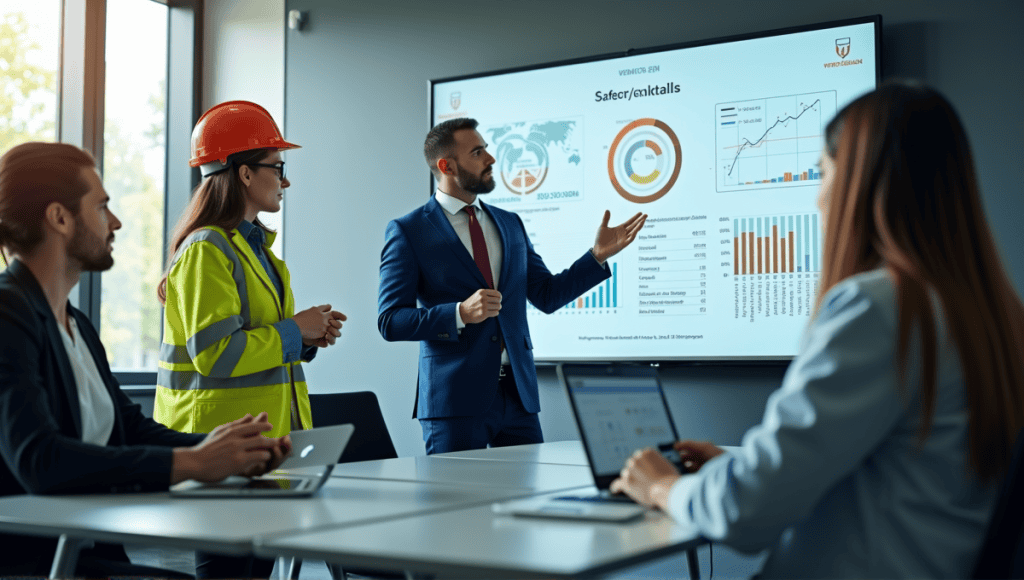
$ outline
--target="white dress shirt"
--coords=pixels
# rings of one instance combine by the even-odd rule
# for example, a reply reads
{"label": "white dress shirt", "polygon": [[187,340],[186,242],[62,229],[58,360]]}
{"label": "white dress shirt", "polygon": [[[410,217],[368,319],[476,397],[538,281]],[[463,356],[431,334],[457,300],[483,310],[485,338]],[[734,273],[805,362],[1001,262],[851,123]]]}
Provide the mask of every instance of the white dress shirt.
{"label": "white dress shirt", "polygon": [[[947,332],[940,304],[933,298],[937,321],[937,396],[930,435],[922,447],[918,448],[920,367],[909,364],[906,383],[909,404],[901,399],[896,361],[898,320],[893,281],[886,270],[880,269],[845,279],[826,295],[779,389],[769,397],[762,422],[745,433],[741,447],[707,462],[697,474],[682,476],[670,491],[669,513],[682,524],[697,527],[703,536],[749,552],[773,546],[761,578],[969,578],[996,500],[996,484],[981,485],[967,465],[968,423],[965,388],[958,353]],[[908,361],[921,361],[919,344],[912,343]]]}
{"label": "white dress shirt", "polygon": [[[496,289],[499,283],[503,257],[503,248],[500,233],[490,216],[482,209],[479,198],[475,199],[473,204],[468,204],[437,189],[435,193],[435,197],[445,213],[455,232],[469,253],[473,257],[472,241],[469,226],[469,216],[463,209],[468,205],[472,205],[475,210],[475,214],[481,227],[486,245],[492,276]],[[461,302],[456,305],[455,312],[457,328],[461,331],[465,326],[459,311]],[[509,364],[507,352],[502,350],[502,365]]]}
{"label": "white dress shirt", "polygon": [[74,337],[69,335],[64,326],[59,324],[61,335],[73,372],[77,388],[80,410],[83,442],[104,446],[108,443],[114,424],[115,417],[113,401],[101,377],[91,353],[81,336],[74,318],[69,316],[68,322]]}

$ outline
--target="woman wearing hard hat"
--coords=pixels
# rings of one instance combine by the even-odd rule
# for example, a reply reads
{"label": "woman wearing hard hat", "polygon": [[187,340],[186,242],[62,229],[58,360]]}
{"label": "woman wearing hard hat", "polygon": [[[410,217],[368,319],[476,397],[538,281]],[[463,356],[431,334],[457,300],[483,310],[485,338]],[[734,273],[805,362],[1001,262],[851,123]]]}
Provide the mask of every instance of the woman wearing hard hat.
{"label": "woman wearing hard hat", "polygon": [[[203,433],[241,416],[266,412],[274,430],[265,435],[276,438],[293,430],[312,428],[308,391],[300,363],[313,359],[316,349],[334,344],[346,316],[326,305],[309,308],[296,314],[287,266],[270,249],[276,235],[259,220],[258,212],[279,212],[284,190],[290,185],[280,151],[300,147],[284,140],[271,115],[257,104],[245,101],[231,101],[214,106],[200,118],[192,134],[190,167],[199,167],[203,178],[174,230],[166,272],[157,292],[165,308],[164,331],[157,380],[154,419],[181,432]],[[251,558],[216,557],[198,552],[196,562],[197,577],[269,575],[273,562],[258,560],[254,571]]]}

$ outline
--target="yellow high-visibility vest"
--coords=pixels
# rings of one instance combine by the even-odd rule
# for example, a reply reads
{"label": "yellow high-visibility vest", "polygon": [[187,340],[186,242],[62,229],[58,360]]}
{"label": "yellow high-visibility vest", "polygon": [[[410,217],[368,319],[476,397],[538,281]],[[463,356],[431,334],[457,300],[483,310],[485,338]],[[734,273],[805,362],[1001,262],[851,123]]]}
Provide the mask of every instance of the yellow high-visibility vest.
{"label": "yellow high-visibility vest", "polygon": [[274,429],[265,436],[277,437],[291,432],[292,395],[294,390],[299,419],[304,430],[312,427],[308,390],[300,362],[284,363],[281,337],[273,324],[294,316],[294,303],[288,268],[269,250],[276,234],[268,233],[264,250],[280,278],[286,296],[281,297],[256,255],[237,229],[228,231],[212,226],[194,232],[184,241],[173,259],[167,280],[163,341],[160,353],[154,413],[155,420],[180,432],[208,433],[217,426],[237,419],[249,413],[254,416],[265,410]]}

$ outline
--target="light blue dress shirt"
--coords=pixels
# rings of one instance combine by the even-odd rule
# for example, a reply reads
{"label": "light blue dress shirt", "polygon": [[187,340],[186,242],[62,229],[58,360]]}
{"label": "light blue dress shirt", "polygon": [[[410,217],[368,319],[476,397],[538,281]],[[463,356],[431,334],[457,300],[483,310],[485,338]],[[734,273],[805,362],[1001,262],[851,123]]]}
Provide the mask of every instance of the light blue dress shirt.
{"label": "light blue dress shirt", "polygon": [[[681,523],[697,527],[705,537],[748,552],[772,548],[762,571],[762,578],[962,578],[970,576],[997,495],[996,484],[979,484],[968,466],[968,417],[959,356],[945,329],[944,317],[939,313],[937,399],[930,436],[920,449],[917,444],[920,420],[919,367],[907,369],[908,404],[900,397],[896,359],[898,319],[892,277],[882,269],[851,277],[834,287],[823,300],[822,308],[808,328],[780,389],[769,397],[762,422],[745,433],[741,447],[707,462],[697,474],[683,476],[671,489],[668,512]],[[919,348],[914,344],[910,360],[920,361]]]}
{"label": "light blue dress shirt", "polygon": [[[307,362],[312,360],[316,353],[316,347],[305,347],[302,342],[301,332],[296,322],[290,318],[283,320],[273,324],[281,337],[283,353],[283,363],[295,362],[301,358]],[[279,275],[271,265],[265,251],[266,237],[263,229],[254,225],[253,223],[243,219],[237,228],[251,248],[271,280],[280,298],[284,296],[285,289]]]}

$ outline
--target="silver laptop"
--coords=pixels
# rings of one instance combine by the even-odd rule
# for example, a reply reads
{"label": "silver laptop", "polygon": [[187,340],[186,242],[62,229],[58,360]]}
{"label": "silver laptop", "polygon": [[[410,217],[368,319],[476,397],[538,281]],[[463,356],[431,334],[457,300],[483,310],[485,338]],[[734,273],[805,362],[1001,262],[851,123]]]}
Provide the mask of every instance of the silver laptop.
{"label": "silver laptop", "polygon": [[[216,483],[206,483],[190,480],[179,483],[169,488],[173,497],[298,497],[311,495],[326,483],[334,467],[340,459],[354,431],[353,424],[346,424],[291,432],[292,455],[286,459],[276,471],[259,477],[251,478],[232,476]],[[300,469],[301,472],[283,472]]]}

